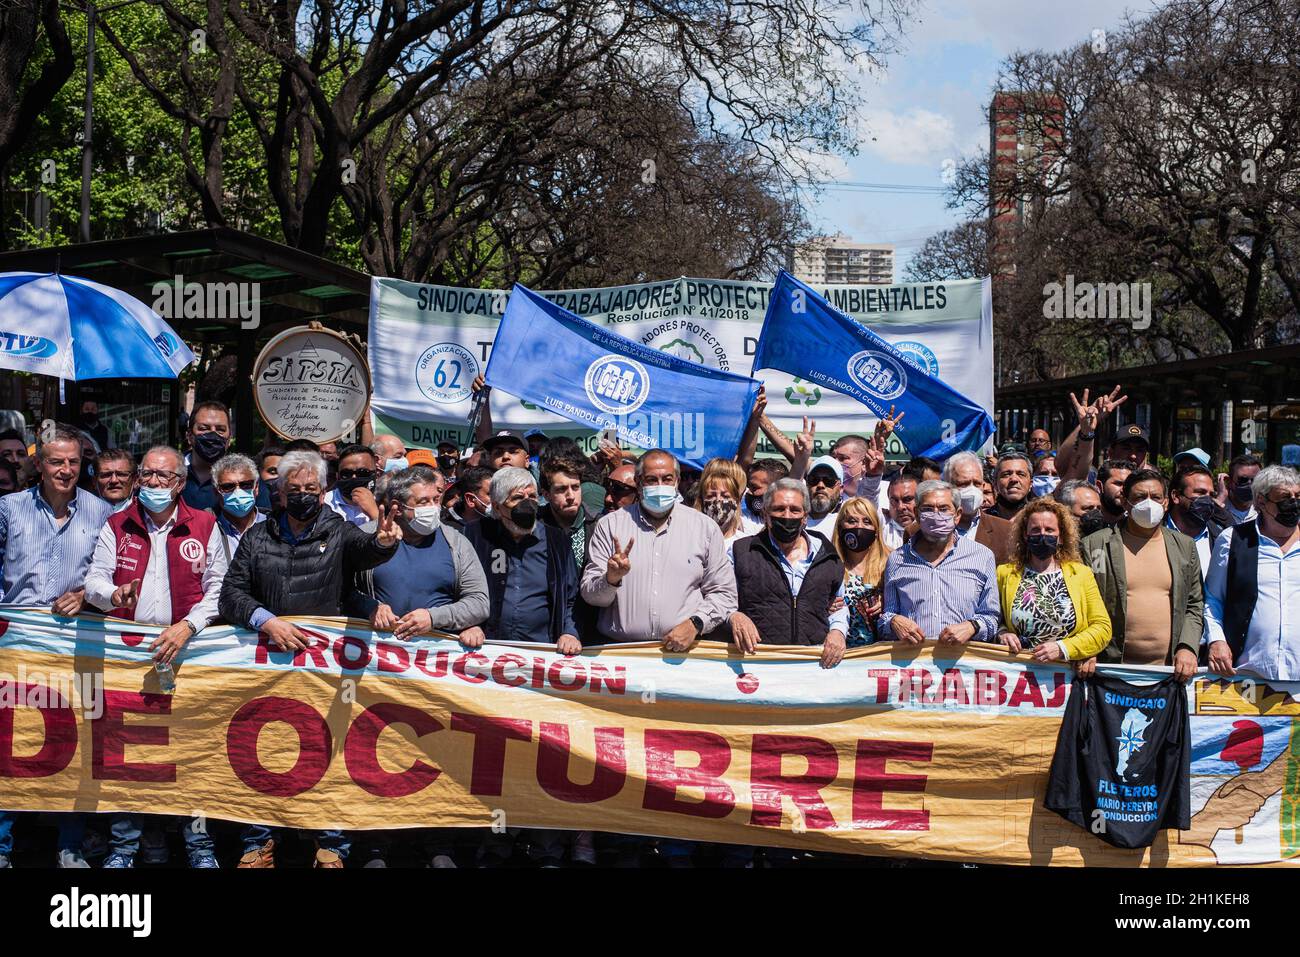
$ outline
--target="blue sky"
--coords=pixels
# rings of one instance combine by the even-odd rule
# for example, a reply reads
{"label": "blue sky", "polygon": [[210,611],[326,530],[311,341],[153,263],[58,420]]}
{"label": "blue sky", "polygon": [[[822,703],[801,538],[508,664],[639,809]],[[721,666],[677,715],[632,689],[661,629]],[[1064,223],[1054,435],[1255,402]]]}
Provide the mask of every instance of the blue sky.
{"label": "blue sky", "polygon": [[[988,145],[986,110],[1003,59],[1017,49],[1060,49],[1092,39],[1093,30],[1115,30],[1127,9],[1139,15],[1155,6],[1148,0],[1089,0],[1060,4],[1038,0],[923,0],[923,7],[910,23],[901,48],[880,75],[863,78],[859,155],[827,164],[834,181],[902,184],[940,188],[945,159],[956,159]],[[959,221],[958,213],[947,209],[941,193],[897,195],[828,188],[807,212],[817,232],[844,232],[857,241],[896,243],[896,281],[924,238]]]}

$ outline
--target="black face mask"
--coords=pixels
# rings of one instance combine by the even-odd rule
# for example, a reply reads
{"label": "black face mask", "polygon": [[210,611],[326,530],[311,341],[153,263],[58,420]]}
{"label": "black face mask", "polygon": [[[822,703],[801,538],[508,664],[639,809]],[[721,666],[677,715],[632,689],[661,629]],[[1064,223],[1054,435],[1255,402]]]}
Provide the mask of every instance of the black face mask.
{"label": "black face mask", "polygon": [[1241,506],[1246,506],[1251,502],[1252,494],[1253,480],[1248,482],[1236,484],[1229,487],[1229,495],[1233,502]]}
{"label": "black face mask", "polygon": [[1087,511],[1078,519],[1080,531],[1080,536],[1085,537],[1094,532],[1108,527],[1108,524],[1105,520],[1101,509],[1095,508]]}
{"label": "black face mask", "polygon": [[1059,543],[1059,539],[1057,535],[1034,534],[1027,536],[1026,540],[1028,549],[1031,555],[1040,559],[1048,558],[1056,553]]}
{"label": "black face mask", "polygon": [[782,544],[788,544],[796,540],[803,528],[803,518],[782,518],[772,517],[770,524],[771,534],[776,541]]}
{"label": "black face mask", "polygon": [[458,459],[451,455],[441,455],[437,457],[437,463],[440,470],[445,473],[451,473],[455,468]]}
{"label": "black face mask", "polygon": [[288,494],[285,509],[289,516],[301,522],[309,522],[318,515],[322,507],[319,495],[303,492],[296,492]]}
{"label": "black face mask", "polygon": [[1294,499],[1288,499],[1276,504],[1277,512],[1275,519],[1278,523],[1287,528],[1295,528],[1300,522],[1300,500]]}
{"label": "black face mask", "polygon": [[846,528],[839,531],[839,540],[841,545],[846,551],[855,552],[865,550],[871,547],[875,540],[876,534],[874,529],[854,529]]}
{"label": "black face mask", "polygon": [[1190,524],[1199,529],[1204,529],[1217,509],[1217,504],[1211,495],[1203,495],[1192,500],[1186,507],[1186,515]]}
{"label": "black face mask", "polygon": [[762,513],[762,496],[755,495],[751,493],[746,493],[744,497],[747,504],[750,510],[753,514],[758,515]]}
{"label": "black face mask", "polygon": [[511,509],[510,514],[511,522],[524,531],[530,530],[536,523],[538,511],[538,504],[535,500],[525,499]]}
{"label": "black face mask", "polygon": [[359,488],[364,487],[368,488],[373,491],[374,478],[352,477],[354,478],[342,479],[337,482],[337,487],[341,496],[347,500],[351,501],[352,492]]}
{"label": "black face mask", "polygon": [[193,441],[193,447],[196,453],[206,462],[213,463],[225,453],[229,441],[219,433],[210,431],[196,434]]}

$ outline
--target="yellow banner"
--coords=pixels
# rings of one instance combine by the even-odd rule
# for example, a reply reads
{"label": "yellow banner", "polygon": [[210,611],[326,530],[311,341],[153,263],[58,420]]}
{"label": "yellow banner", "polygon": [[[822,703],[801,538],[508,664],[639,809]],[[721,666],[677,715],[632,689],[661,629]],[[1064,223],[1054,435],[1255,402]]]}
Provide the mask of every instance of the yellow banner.
{"label": "yellow banner", "polygon": [[[1035,665],[992,645],[960,651],[882,645],[852,650],[836,669],[820,669],[817,649],[775,648],[747,658],[714,643],[674,656],[655,646],[608,646],[565,659],[547,645],[491,645],[469,652],[453,640],[398,641],[355,620],[296,618],[313,643],[303,654],[276,653],[251,633],[214,626],[190,642],[168,694],[146,651],[159,629],[113,619],[52,617],[46,610],[2,608],[0,617],[0,809],[159,813],[312,828],[555,827],[854,853],[1003,863],[1182,866],[1292,863],[1300,856],[1300,743],[1296,686],[1197,677],[1188,688],[1193,742],[1191,831],[1165,831],[1149,850],[1117,850],[1041,806],[1071,677],[1067,668]],[[1121,668],[1113,672],[1138,684],[1160,678],[1165,669]]]}

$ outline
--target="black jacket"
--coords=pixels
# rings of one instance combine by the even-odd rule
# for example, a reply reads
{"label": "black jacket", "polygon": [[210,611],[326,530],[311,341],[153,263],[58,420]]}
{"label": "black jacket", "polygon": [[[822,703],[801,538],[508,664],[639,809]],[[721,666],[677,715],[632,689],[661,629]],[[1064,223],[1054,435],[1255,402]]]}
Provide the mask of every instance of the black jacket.
{"label": "black jacket", "polygon": [[[605,640],[599,636],[597,625],[599,609],[588,604],[579,593],[573,605],[573,618],[578,630],[577,636],[586,645],[602,644]],[[580,509],[578,518],[585,532],[582,558],[576,561],[576,575],[579,582],[588,558],[594,529],[603,512],[590,510],[584,503]],[[539,511],[539,519],[559,537],[563,537],[572,551],[573,532],[578,526],[578,522],[569,530],[561,529],[556,521],[552,508],[549,504]]]}
{"label": "black jacket", "polygon": [[[562,634],[580,631],[568,626],[578,594],[578,575],[568,537],[548,527],[543,533],[546,540],[548,582],[550,586],[550,642],[557,642]],[[496,518],[485,517],[465,528],[464,535],[476,552],[487,580],[490,610],[488,620],[491,626],[485,626],[484,630],[489,632],[500,620],[504,598],[505,575],[493,571],[493,551],[507,542],[510,535]],[[581,641],[584,635],[575,634]]]}
{"label": "black jacket", "polygon": [[261,606],[276,615],[338,616],[341,612],[341,601],[345,583],[350,582],[353,571],[373,568],[393,556],[397,546],[381,547],[374,535],[365,533],[325,507],[303,539],[291,545],[282,536],[278,511],[265,521],[254,525],[243,535],[225,576],[219,601],[219,611],[226,621],[241,627],[251,627],[251,615]]}
{"label": "black jacket", "polygon": [[778,554],[767,531],[733,541],[733,551],[739,610],[754,622],[763,643],[781,645],[818,645],[824,642],[829,626],[829,609],[842,584],[844,576],[843,564],[828,540],[814,531],[806,531],[807,536],[820,540],[821,546],[805,574],[797,596],[793,596]]}

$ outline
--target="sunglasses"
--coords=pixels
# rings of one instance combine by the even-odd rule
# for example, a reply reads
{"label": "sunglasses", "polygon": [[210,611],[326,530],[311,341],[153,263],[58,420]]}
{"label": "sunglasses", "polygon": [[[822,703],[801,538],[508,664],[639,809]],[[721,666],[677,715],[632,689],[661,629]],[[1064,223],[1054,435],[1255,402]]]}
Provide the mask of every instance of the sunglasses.
{"label": "sunglasses", "polygon": [[807,479],[807,484],[809,488],[820,486],[824,486],[832,489],[838,480],[832,475],[824,474],[820,474],[815,476],[809,476]]}
{"label": "sunglasses", "polygon": [[224,495],[232,492],[237,488],[247,491],[252,491],[256,480],[250,479],[237,482],[224,482],[217,485],[217,490]]}
{"label": "sunglasses", "polygon": [[373,478],[376,470],[363,468],[361,469],[342,469],[338,471],[338,479],[348,479],[359,478],[368,479]]}
{"label": "sunglasses", "polygon": [[636,487],[617,482],[607,482],[605,488],[608,493],[616,497],[633,494],[636,494]]}

